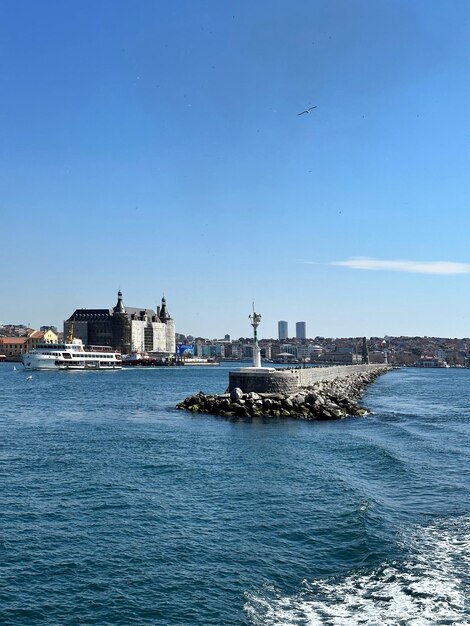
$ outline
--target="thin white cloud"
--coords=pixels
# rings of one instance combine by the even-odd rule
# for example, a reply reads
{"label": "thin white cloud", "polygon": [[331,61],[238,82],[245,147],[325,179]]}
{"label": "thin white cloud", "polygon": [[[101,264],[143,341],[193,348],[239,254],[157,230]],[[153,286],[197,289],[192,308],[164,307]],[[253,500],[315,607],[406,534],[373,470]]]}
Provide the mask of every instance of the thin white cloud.
{"label": "thin white cloud", "polygon": [[380,271],[378,270],[437,275],[447,275],[466,274],[470,273],[470,264],[445,261],[426,261],[390,260],[384,260],[367,257],[357,257],[342,261],[332,262],[331,265],[342,266],[352,269]]}

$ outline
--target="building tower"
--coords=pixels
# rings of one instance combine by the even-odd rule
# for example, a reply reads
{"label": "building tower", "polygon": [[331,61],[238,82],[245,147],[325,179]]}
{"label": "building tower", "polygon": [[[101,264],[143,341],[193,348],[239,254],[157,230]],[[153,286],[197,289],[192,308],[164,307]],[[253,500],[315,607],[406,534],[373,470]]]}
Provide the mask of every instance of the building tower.
{"label": "building tower", "polygon": [[165,297],[162,297],[162,302],[161,307],[158,307],[159,314],[158,316],[160,321],[164,323],[165,323],[171,318],[168,312],[166,305],[166,301]]}
{"label": "building tower", "polygon": [[279,321],[278,324],[278,336],[279,340],[284,340],[288,338],[288,322],[286,321]]}
{"label": "building tower", "polygon": [[306,339],[306,322],[302,321],[296,323],[296,338],[299,339]]}
{"label": "building tower", "polygon": [[123,303],[122,291],[118,290],[118,301],[113,310],[111,321],[112,337],[113,346],[124,354],[129,354],[132,349],[132,342],[131,338],[132,334],[130,321],[129,321],[126,310]]}
{"label": "building tower", "polygon": [[366,337],[363,337],[362,352],[362,363],[365,364],[369,364],[369,355],[368,350]]}
{"label": "building tower", "polygon": [[157,316],[159,319],[159,321],[165,325],[165,330],[166,350],[171,353],[176,353],[175,328],[175,324],[169,313],[166,305],[166,301],[165,297],[162,297],[161,306],[157,307]]}

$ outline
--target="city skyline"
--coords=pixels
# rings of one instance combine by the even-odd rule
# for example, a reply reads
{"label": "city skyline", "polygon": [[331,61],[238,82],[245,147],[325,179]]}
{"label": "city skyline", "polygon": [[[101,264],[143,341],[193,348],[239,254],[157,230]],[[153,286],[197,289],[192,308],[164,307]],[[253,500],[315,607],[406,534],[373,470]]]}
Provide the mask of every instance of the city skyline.
{"label": "city skyline", "polygon": [[179,333],[203,336],[250,336],[249,316],[253,299],[262,316],[259,337],[275,336],[279,319],[305,320],[311,336],[418,336],[467,337],[470,326],[462,312],[470,309],[470,254],[467,247],[470,153],[468,145],[470,6],[466,2],[345,0],[286,3],[230,3],[177,1],[167,5],[144,0],[136,6],[117,0],[111,12],[107,3],[86,1],[77,5],[27,0],[20,5],[8,1],[1,6],[0,45],[4,66],[0,107],[0,233],[1,322],[58,326],[78,307],[104,307],[121,287],[127,301],[153,308],[165,294]]}

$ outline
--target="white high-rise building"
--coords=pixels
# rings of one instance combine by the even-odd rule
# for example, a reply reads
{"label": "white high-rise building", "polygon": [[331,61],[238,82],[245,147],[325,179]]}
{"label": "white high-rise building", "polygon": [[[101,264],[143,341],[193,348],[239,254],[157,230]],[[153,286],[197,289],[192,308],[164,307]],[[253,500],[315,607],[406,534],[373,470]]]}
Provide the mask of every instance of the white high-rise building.
{"label": "white high-rise building", "polygon": [[306,339],[306,322],[302,321],[296,323],[296,338],[299,339]]}

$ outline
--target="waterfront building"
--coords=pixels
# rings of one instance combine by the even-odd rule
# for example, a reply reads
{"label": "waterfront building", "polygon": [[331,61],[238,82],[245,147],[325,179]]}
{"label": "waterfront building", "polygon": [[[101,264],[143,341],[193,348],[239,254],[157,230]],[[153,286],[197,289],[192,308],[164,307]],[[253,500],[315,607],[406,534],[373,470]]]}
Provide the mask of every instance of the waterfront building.
{"label": "waterfront building", "polygon": [[313,344],[315,345],[309,345],[309,349],[311,359],[316,359],[320,357],[323,351],[323,347],[320,345]]}
{"label": "waterfront building", "polygon": [[224,344],[220,343],[214,343],[212,344],[206,344],[202,346],[202,357],[207,358],[225,358],[225,348]]}
{"label": "waterfront building", "polygon": [[243,349],[243,358],[248,359],[252,359],[253,357],[253,344],[244,344]]}
{"label": "waterfront building", "polygon": [[231,344],[230,354],[226,352],[226,356],[230,356],[235,359],[239,359],[242,358],[243,350],[242,345],[240,341],[233,341]]}
{"label": "waterfront building", "polygon": [[319,362],[327,364],[336,365],[356,364],[360,364],[364,362],[362,356],[358,354],[351,350],[349,351],[334,350],[325,352],[319,357]]}
{"label": "waterfront building", "polygon": [[278,321],[278,339],[280,340],[284,340],[288,338],[288,322],[286,321]]}
{"label": "waterfront building", "polygon": [[296,355],[298,359],[303,359],[301,360],[310,359],[311,354],[310,350],[310,346],[306,343],[304,343],[296,345]]}
{"label": "waterfront building", "polygon": [[428,356],[421,356],[415,363],[415,367],[427,367],[436,368],[434,367],[442,368],[449,367],[446,361],[440,358]]}
{"label": "waterfront building", "polygon": [[27,337],[4,337],[0,339],[0,355],[4,355],[7,360],[20,361],[22,353],[26,352],[27,341]]}
{"label": "waterfront building", "polygon": [[41,327],[41,329],[43,333],[43,342],[46,343],[56,343],[58,342],[58,338],[57,329],[54,330],[53,327],[47,327],[45,331],[42,329],[46,327]]}
{"label": "waterfront building", "polygon": [[261,351],[261,354],[262,358],[267,359],[272,359],[271,346],[272,348],[271,343],[265,340],[261,340],[259,343]]}
{"label": "waterfront building", "polygon": [[290,344],[281,344],[280,347],[280,353],[289,354],[296,357],[297,353],[296,346],[293,344],[288,343]]}
{"label": "waterfront building", "polygon": [[296,322],[296,338],[299,339],[306,339],[306,322],[302,321],[298,322]]}
{"label": "waterfront building", "polygon": [[111,309],[77,309],[64,323],[64,336],[68,337],[72,333],[74,337],[81,339],[85,345],[109,346],[126,354],[133,352],[162,352],[174,354],[176,350],[175,331],[175,325],[167,310],[165,298],[162,298],[162,303],[156,310],[124,306],[122,292],[118,291],[118,303]]}
{"label": "waterfront building", "polygon": [[44,343],[44,333],[36,330],[30,333],[29,334],[26,341],[26,352],[31,352],[29,351],[36,349],[40,344]]}
{"label": "waterfront building", "polygon": [[227,344],[223,341],[210,341],[199,339],[195,341],[195,356],[205,358],[223,358],[226,356],[226,352],[225,352]]}

